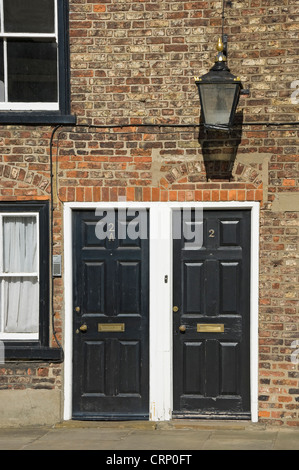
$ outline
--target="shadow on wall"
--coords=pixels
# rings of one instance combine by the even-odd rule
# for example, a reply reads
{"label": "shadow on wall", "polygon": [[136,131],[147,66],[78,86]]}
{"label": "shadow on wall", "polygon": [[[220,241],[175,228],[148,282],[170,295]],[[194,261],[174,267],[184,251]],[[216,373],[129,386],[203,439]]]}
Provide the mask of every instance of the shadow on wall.
{"label": "shadow on wall", "polygon": [[207,181],[211,180],[222,181],[220,180],[229,181],[232,179],[232,172],[240,143],[242,138],[242,134],[243,112],[236,113],[234,126],[228,131],[206,129],[201,125],[198,141],[202,149],[203,160],[205,165]]}

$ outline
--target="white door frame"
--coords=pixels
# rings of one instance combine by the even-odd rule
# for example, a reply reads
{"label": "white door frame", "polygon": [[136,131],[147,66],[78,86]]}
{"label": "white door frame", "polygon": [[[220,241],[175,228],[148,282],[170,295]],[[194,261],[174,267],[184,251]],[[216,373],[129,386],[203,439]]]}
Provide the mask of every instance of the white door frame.
{"label": "white door frame", "polygon": [[251,422],[258,422],[258,303],[259,269],[259,202],[191,202],[186,203],[172,202],[124,202],[78,203],[74,202],[64,203],[64,281],[65,295],[64,350],[65,354],[64,371],[64,419],[69,421],[72,417],[72,320],[73,311],[72,302],[72,277],[73,273],[72,256],[72,209],[126,209],[149,209],[150,227],[150,310],[149,314],[150,328],[149,334],[150,340],[150,376],[149,380],[150,394],[149,412],[151,421],[166,421],[172,419],[172,336],[172,210],[179,208],[197,208],[221,210],[228,209],[251,209],[250,297],[250,381],[251,403]]}

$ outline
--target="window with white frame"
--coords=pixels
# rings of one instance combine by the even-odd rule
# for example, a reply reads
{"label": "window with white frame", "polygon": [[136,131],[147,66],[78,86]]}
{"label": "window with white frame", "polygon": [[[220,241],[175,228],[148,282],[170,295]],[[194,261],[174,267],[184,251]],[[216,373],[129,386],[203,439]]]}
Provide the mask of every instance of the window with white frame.
{"label": "window with white frame", "polygon": [[0,339],[37,339],[39,331],[39,235],[38,231],[39,223],[39,213],[0,213],[0,279],[1,283],[0,298]]}
{"label": "window with white frame", "polygon": [[26,360],[59,362],[63,361],[63,352],[61,347],[50,347],[50,308],[51,304],[50,259],[51,243],[50,230],[49,201],[0,202],[0,342],[4,349],[5,360]]}
{"label": "window with white frame", "polygon": [[0,0],[0,110],[26,111],[31,110],[48,110],[52,111],[59,110],[59,58],[58,9],[57,0]]}
{"label": "window with white frame", "polygon": [[76,115],[71,115],[70,94],[70,75],[68,34],[69,30],[69,0],[0,0],[0,124],[76,124]]}

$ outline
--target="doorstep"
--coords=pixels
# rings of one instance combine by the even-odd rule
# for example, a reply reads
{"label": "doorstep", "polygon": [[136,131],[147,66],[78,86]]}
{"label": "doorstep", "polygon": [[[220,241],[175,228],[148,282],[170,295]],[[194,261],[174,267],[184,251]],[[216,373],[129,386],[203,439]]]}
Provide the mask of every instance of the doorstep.
{"label": "doorstep", "polygon": [[250,429],[261,430],[261,431],[266,429],[265,425],[248,421],[223,420],[195,419],[175,419],[168,421],[108,421],[70,420],[55,424],[54,428],[60,429],[65,428],[71,429],[80,428],[100,428],[113,429],[150,430],[201,430],[243,430]]}

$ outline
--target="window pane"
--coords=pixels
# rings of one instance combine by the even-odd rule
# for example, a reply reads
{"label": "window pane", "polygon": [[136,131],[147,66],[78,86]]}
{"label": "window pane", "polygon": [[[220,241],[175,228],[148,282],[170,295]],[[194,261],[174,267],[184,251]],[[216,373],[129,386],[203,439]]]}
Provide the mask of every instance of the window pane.
{"label": "window pane", "polygon": [[8,216],[3,218],[3,242],[4,264],[4,273],[36,273],[38,269],[37,264],[37,235],[36,218],[34,217]]}
{"label": "window pane", "polygon": [[4,281],[4,332],[11,333],[38,333],[39,299],[39,292],[37,279],[31,278],[23,278],[6,278]]}
{"label": "window pane", "polygon": [[8,66],[8,102],[57,102],[57,44],[48,40],[32,40],[8,40],[7,44]]}
{"label": "window pane", "polygon": [[54,33],[54,0],[4,0],[4,28],[5,32],[48,33]]}
{"label": "window pane", "polygon": [[4,77],[4,70],[3,51],[3,41],[1,38],[0,43],[0,102],[4,102],[5,98]]}
{"label": "window pane", "polygon": [[201,84],[201,91],[202,105],[205,111],[205,120],[207,124],[213,123],[214,124],[225,124],[229,122],[230,115],[232,107],[236,89],[236,85],[225,85],[225,91],[223,90],[223,86],[218,84]]}

